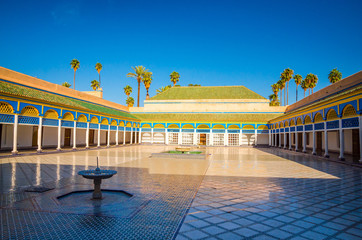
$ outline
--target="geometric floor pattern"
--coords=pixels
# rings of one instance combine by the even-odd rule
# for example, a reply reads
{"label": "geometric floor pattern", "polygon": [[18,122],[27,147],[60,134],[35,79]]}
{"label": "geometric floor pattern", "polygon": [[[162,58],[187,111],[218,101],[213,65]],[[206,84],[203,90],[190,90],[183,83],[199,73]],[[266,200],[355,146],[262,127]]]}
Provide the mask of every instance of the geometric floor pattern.
{"label": "geometric floor pattern", "polygon": [[[304,178],[280,178],[250,177],[206,176],[195,198],[176,239],[308,239],[362,239],[362,169],[348,166],[341,164],[324,161],[317,161],[310,157],[300,156],[300,154],[280,152],[279,150],[265,149],[265,151],[337,177],[329,179],[316,176],[309,178],[307,171]],[[239,161],[234,158],[227,161]]]}
{"label": "geometric floor pattern", "polygon": [[[209,157],[205,159],[160,159],[148,157],[154,152],[160,152],[175,148],[168,146],[152,146],[142,145],[56,154],[25,156],[0,160],[0,239],[189,239],[361,239],[362,225],[362,169],[291,152],[265,148],[213,147],[204,149]],[[58,189],[69,188],[75,184],[92,187],[92,182],[77,175],[78,170],[95,168],[95,156],[100,156],[101,168],[109,168],[119,171],[114,177],[102,182],[133,194],[144,204],[129,217],[101,217],[88,214],[66,213],[59,209],[52,211],[36,207],[25,209],[18,208],[17,202],[37,196],[46,202],[45,194]],[[37,185],[56,189],[42,193],[24,192],[28,187]]]}

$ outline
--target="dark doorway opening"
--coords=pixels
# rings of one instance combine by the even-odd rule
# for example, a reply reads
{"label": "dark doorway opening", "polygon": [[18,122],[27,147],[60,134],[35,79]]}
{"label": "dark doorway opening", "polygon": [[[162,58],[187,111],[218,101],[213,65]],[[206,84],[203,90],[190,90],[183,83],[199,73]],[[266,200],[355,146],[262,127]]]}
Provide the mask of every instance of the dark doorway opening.
{"label": "dark doorway opening", "polygon": [[95,130],[94,129],[90,129],[89,132],[89,145],[94,145],[94,140]]}
{"label": "dark doorway opening", "polygon": [[200,134],[200,145],[206,145],[206,134]]}
{"label": "dark doorway opening", "polygon": [[352,147],[353,161],[358,161],[360,158],[360,144],[359,133],[359,129],[352,129]]}
{"label": "dark doorway opening", "polygon": [[64,147],[70,147],[71,135],[71,129],[65,129],[64,143]]}

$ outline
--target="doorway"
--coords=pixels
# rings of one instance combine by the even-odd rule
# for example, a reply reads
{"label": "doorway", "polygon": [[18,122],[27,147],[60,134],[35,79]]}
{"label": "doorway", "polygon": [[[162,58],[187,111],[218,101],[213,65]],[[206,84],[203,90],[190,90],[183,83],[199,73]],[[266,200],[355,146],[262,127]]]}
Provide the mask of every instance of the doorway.
{"label": "doorway", "polygon": [[36,147],[37,146],[38,132],[38,126],[33,126],[32,139],[32,147]]}
{"label": "doorway", "polygon": [[200,145],[206,145],[206,134],[200,134]]}
{"label": "doorway", "polygon": [[298,140],[298,148],[301,152],[303,148],[303,133],[297,133],[298,135],[297,134]]}
{"label": "doorway", "polygon": [[352,148],[353,160],[357,160],[357,162],[360,158],[360,144],[359,133],[359,129],[352,129]]}
{"label": "doorway", "polygon": [[322,132],[316,132],[316,153],[318,154],[322,154]]}
{"label": "doorway", "polygon": [[71,133],[71,129],[65,129],[64,143],[64,147],[70,147]]}
{"label": "doorway", "polygon": [[94,145],[94,140],[95,130],[93,129],[89,129],[89,145]]}

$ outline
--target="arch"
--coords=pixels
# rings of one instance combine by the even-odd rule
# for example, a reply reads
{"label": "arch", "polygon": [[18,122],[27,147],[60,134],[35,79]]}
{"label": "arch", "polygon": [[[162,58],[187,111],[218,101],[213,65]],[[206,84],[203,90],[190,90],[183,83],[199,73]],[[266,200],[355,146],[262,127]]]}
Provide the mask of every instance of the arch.
{"label": "arch", "polygon": [[151,128],[150,124],[144,124],[143,123],[142,128]]}
{"label": "arch", "polygon": [[284,123],[282,121],[280,124],[280,128],[283,128],[284,127]]}
{"label": "arch", "polygon": [[351,105],[349,104],[345,106],[342,111],[342,118],[347,118],[354,117],[358,116],[357,115],[355,108]]}
{"label": "arch", "polygon": [[216,125],[215,126],[214,124],[213,129],[224,129],[226,128],[222,125],[218,124]]}
{"label": "arch", "polygon": [[239,126],[235,125],[230,125],[229,124],[228,129],[240,129]]}
{"label": "arch", "polygon": [[49,109],[51,110],[47,110],[44,115],[44,118],[53,119],[58,119],[58,117],[59,117],[57,112],[55,110]]}
{"label": "arch", "polygon": [[132,127],[132,123],[131,122],[127,122],[126,127]]}
{"label": "arch", "polygon": [[171,124],[167,127],[170,128],[177,128],[178,129],[179,128],[178,125],[174,124]]}
{"label": "arch", "polygon": [[101,122],[101,124],[106,125],[110,124],[109,123],[108,119],[107,118],[103,118]]}
{"label": "arch", "polygon": [[314,117],[314,123],[316,123],[323,122],[323,118],[322,114],[318,112]]}
{"label": "arch", "polygon": [[190,124],[185,124],[181,127],[184,129],[194,129],[194,127]]}
{"label": "arch", "polygon": [[302,119],[303,118],[299,117],[297,119],[297,124],[295,125],[303,125]]}
{"label": "arch", "polygon": [[278,129],[279,127],[279,123],[276,123],[275,128]]}
{"label": "arch", "polygon": [[124,127],[125,125],[124,121],[120,121],[119,126]]}
{"label": "arch", "polygon": [[154,128],[163,129],[166,127],[162,124],[156,124],[155,123]]}
{"label": "arch", "polygon": [[69,121],[74,121],[74,117],[72,113],[68,112],[66,112],[63,116],[63,118],[61,119]]}
{"label": "arch", "polygon": [[260,125],[260,127],[259,125],[257,129],[260,130],[268,130],[268,127],[265,125]]}
{"label": "arch", "polygon": [[337,112],[333,109],[330,109],[327,113],[327,121],[335,120],[339,119],[338,118]]}
{"label": "arch", "polygon": [[115,119],[111,121],[111,125],[113,126],[117,126],[117,121]]}
{"label": "arch", "polygon": [[81,116],[80,114],[77,120],[79,122],[87,122],[87,117],[85,115],[81,114]]}
{"label": "arch", "polygon": [[98,124],[99,122],[98,118],[94,116],[91,118],[90,124],[91,123]]}
{"label": "arch", "polygon": [[304,124],[311,124],[312,123],[311,119],[309,115],[306,115],[304,119]]}
{"label": "arch", "polygon": [[136,123],[133,123],[133,127],[136,127]]}
{"label": "arch", "polygon": [[295,126],[295,122],[294,119],[291,119],[290,124],[290,126]]}
{"label": "arch", "polygon": [[205,124],[201,124],[197,126],[197,129],[210,129],[208,128],[210,127]]}
{"label": "arch", "polygon": [[13,113],[14,111],[13,107],[8,103],[4,102],[0,102],[0,113]]}
{"label": "arch", "polygon": [[34,107],[29,105],[29,106],[24,107],[21,112],[20,114],[26,116],[39,116],[39,111]]}
{"label": "arch", "polygon": [[254,130],[255,129],[254,126],[250,125],[244,125],[242,129],[245,130]]}
{"label": "arch", "polygon": [[289,127],[289,122],[286,120],[284,123],[285,128],[286,127]]}
{"label": "arch", "polygon": [[140,126],[139,122],[137,125],[138,129]]}

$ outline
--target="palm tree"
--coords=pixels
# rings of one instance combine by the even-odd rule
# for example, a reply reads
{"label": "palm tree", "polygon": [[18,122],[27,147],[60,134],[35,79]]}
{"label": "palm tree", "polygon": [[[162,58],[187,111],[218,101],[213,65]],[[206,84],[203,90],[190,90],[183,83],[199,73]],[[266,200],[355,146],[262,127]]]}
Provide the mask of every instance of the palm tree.
{"label": "palm tree", "polygon": [[96,63],[95,68],[98,72],[99,76],[99,88],[101,86],[101,82],[100,71],[102,70],[102,66],[101,63]]}
{"label": "palm tree", "polygon": [[100,83],[96,80],[92,80],[91,83],[91,88],[95,91],[100,87]]}
{"label": "palm tree", "polygon": [[134,99],[132,97],[128,97],[126,100],[126,103],[128,107],[133,107],[134,103]]}
{"label": "palm tree", "polygon": [[132,87],[128,85],[125,87],[124,88],[124,92],[127,96],[128,98],[129,96],[132,92]]}
{"label": "palm tree", "polygon": [[275,94],[277,99],[278,99],[279,85],[278,84],[275,84],[271,85],[273,93]]}
{"label": "palm tree", "polygon": [[136,79],[138,83],[138,96],[137,107],[139,107],[140,88],[140,84],[142,80],[143,76],[145,72],[149,72],[147,71],[149,70],[142,66],[131,67],[135,72],[136,73],[131,73],[131,72],[127,74],[127,77],[132,77]]}
{"label": "palm tree", "polygon": [[[280,97],[281,101],[279,102],[282,102],[282,90],[285,89],[285,81],[281,80],[280,79],[277,83],[279,87],[280,93]],[[285,99],[285,92],[284,94],[284,106],[286,102]]]}
{"label": "palm tree", "polygon": [[293,78],[295,80],[296,86],[296,103],[298,100],[298,86],[301,84],[302,80],[303,80],[301,75],[300,74],[296,74]]}
{"label": "palm tree", "polygon": [[277,98],[277,95],[275,94],[271,94],[270,96],[269,94],[270,106],[279,106],[279,102]]}
{"label": "palm tree", "polygon": [[167,85],[169,86],[162,87],[156,90],[157,94],[161,93],[169,89],[170,87],[171,89],[171,85]]}
{"label": "palm tree", "polygon": [[310,74],[307,75],[305,79],[306,83],[306,87],[309,88],[309,93],[310,95],[310,91],[311,89],[313,94],[313,89],[316,85],[318,81],[318,77],[315,75],[310,73]]}
{"label": "palm tree", "polygon": [[301,87],[304,91],[304,97],[305,99],[305,95],[307,88],[308,90],[308,82],[307,84],[306,79],[304,79],[303,81],[302,79],[301,86]]}
{"label": "palm tree", "polygon": [[172,82],[175,87],[175,84],[179,81],[180,75],[180,74],[174,71],[170,74],[171,83]]}
{"label": "palm tree", "polygon": [[73,89],[75,89],[75,78],[76,72],[79,68],[80,67],[80,63],[77,59],[73,59],[70,64],[74,71],[74,78],[73,85]]}
{"label": "palm tree", "polygon": [[286,98],[287,100],[286,105],[289,105],[289,82],[292,78],[294,73],[294,71],[288,68],[286,69],[285,69],[281,75],[281,79],[283,79],[287,84],[286,88],[287,94]]}
{"label": "palm tree", "polygon": [[146,89],[147,92],[146,96],[146,100],[149,99],[149,91],[148,93],[152,80],[152,72],[146,72],[144,75],[143,80],[142,80]]}
{"label": "palm tree", "polygon": [[342,78],[342,74],[339,70],[338,71],[336,67],[335,69],[334,69],[329,73],[328,78],[329,80],[332,84],[337,82],[341,80]]}
{"label": "palm tree", "polygon": [[71,84],[67,82],[63,82],[61,85],[68,88],[72,85]]}

